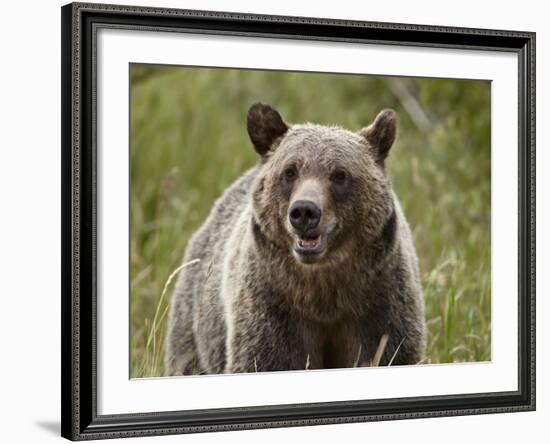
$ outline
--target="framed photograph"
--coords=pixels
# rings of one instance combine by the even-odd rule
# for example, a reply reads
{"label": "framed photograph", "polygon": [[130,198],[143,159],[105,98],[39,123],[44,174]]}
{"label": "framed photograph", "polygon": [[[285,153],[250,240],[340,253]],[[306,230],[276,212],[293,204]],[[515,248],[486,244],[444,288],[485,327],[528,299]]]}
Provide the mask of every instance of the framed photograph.
{"label": "framed photograph", "polygon": [[523,411],[535,409],[535,33],[510,31],[74,3],[62,7],[62,436],[76,440]]}

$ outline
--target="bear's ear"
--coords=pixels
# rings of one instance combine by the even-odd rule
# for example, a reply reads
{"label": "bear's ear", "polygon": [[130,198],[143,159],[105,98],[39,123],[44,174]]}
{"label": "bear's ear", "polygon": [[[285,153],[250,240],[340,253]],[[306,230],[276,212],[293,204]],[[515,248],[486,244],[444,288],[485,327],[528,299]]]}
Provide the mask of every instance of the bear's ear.
{"label": "bear's ear", "polygon": [[287,132],[288,128],[277,111],[269,106],[261,103],[256,103],[250,107],[247,116],[247,128],[249,136],[257,152],[262,156],[267,153],[276,139],[282,136]]}
{"label": "bear's ear", "polygon": [[385,109],[378,114],[373,123],[372,123],[367,127],[360,130],[359,134],[365,138],[374,151],[378,163],[382,165],[395,139],[396,133],[396,123],[397,117],[395,111],[389,109]]}

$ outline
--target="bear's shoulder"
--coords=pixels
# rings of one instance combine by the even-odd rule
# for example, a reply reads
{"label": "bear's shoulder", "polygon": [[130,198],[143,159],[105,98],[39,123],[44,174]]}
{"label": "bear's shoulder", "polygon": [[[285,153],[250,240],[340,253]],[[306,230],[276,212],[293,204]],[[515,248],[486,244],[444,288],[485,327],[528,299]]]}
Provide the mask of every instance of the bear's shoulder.
{"label": "bear's shoulder", "polygon": [[241,212],[244,211],[249,202],[249,197],[252,190],[254,180],[258,172],[258,167],[256,166],[251,168],[244,173],[234,182],[224,192],[215,202],[207,218],[199,230],[195,232],[189,243],[186,254],[186,259],[205,256],[209,254],[212,249],[219,249],[227,238]]}

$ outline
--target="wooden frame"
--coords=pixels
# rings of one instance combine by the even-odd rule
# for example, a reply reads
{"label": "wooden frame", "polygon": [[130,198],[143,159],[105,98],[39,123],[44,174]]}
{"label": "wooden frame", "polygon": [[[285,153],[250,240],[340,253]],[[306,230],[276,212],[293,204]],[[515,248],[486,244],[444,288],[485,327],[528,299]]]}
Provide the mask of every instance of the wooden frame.
{"label": "wooden frame", "polygon": [[[62,436],[74,440],[306,425],[534,410],[535,406],[535,33],[505,31],[288,17],[75,3],[62,7],[62,326]],[[251,407],[101,416],[97,414],[96,345],[96,162],[95,41],[97,27],[154,30],[331,41],[510,51],[517,54],[519,65],[519,137],[518,142],[519,188],[519,271],[518,390],[513,392],[391,399],[382,401],[355,401]]]}

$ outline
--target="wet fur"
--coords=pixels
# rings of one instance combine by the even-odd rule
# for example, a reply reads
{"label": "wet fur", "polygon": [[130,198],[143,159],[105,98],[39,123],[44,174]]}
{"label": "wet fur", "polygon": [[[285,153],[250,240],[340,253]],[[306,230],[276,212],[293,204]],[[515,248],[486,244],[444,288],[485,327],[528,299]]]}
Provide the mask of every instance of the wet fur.
{"label": "wet fur", "polygon": [[[382,152],[366,136],[368,128],[357,134],[340,128],[308,124],[291,126],[281,137],[280,125],[278,121],[270,151],[263,150],[260,163],[240,177],[215,204],[207,219],[191,240],[185,253],[184,262],[199,258],[200,262],[183,269],[172,298],[165,356],[166,375],[290,370],[370,365],[383,335],[390,337],[379,365],[387,365],[393,357],[393,365],[418,363],[424,355],[424,309],[416,255],[407,223],[382,164],[389,148]],[[285,227],[290,193],[279,182],[281,171],[290,162],[298,162],[303,175],[316,178],[327,195],[331,193],[327,173],[335,163],[344,164],[350,171],[354,181],[348,197],[340,201],[334,193],[327,198],[329,204],[326,210],[338,220],[339,230],[332,240],[325,260],[311,265],[300,264],[291,254],[291,242]],[[387,143],[388,135],[371,126],[371,133]]]}

